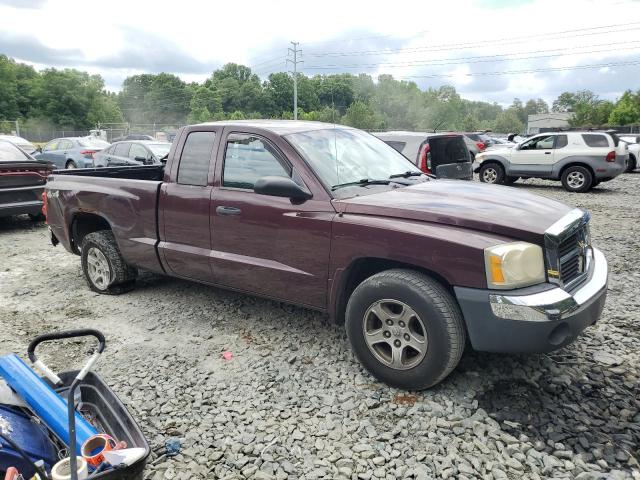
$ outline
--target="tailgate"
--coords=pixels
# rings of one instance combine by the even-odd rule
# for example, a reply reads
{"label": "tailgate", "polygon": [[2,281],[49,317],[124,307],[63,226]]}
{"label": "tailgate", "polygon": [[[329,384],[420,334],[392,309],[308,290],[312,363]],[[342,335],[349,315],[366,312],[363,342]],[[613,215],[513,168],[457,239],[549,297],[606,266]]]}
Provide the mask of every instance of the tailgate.
{"label": "tailgate", "polygon": [[465,162],[463,163],[454,163],[442,165],[437,166],[435,170],[436,177],[440,178],[455,179],[462,179],[469,180],[473,178],[473,168],[471,162]]}
{"label": "tailgate", "polygon": [[50,164],[43,162],[33,162],[4,162],[0,163],[0,190],[18,188],[32,186],[42,186],[46,183],[46,179],[52,170]]}

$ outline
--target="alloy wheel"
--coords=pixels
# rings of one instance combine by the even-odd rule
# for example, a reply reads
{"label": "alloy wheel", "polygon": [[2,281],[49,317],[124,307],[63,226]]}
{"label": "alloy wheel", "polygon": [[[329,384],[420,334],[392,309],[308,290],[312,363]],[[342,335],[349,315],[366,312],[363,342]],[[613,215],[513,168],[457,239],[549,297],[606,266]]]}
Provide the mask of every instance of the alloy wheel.
{"label": "alloy wheel", "polygon": [[97,248],[91,247],[87,253],[87,269],[88,275],[92,283],[100,290],[106,290],[111,282],[111,269],[108,261],[103,253]]}
{"label": "alloy wheel", "polygon": [[426,355],[428,346],[427,333],[424,322],[416,312],[406,304],[400,301],[392,299],[385,299],[374,302],[366,311],[363,321],[363,332],[366,344],[370,351],[381,363],[390,368],[398,370],[406,370],[414,367],[420,363]]}

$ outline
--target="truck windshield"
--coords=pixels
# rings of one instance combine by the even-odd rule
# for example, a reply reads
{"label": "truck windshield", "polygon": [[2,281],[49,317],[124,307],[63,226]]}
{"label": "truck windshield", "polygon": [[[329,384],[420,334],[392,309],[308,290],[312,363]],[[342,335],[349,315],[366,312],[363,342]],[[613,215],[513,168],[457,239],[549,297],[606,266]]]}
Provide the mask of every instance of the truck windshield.
{"label": "truck windshield", "polygon": [[[328,188],[350,184],[365,185],[373,180],[387,180],[393,175],[415,172],[420,175],[420,170],[405,157],[383,141],[365,132],[353,129],[336,128],[334,129],[324,129],[286,135],[285,137],[298,151],[305,159]],[[362,182],[367,178],[369,182]]]}

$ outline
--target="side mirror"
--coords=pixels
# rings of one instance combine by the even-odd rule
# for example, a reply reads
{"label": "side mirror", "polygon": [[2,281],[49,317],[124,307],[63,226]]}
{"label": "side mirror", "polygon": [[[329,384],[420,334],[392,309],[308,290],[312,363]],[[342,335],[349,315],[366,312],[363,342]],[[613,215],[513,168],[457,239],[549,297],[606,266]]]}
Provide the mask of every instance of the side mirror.
{"label": "side mirror", "polygon": [[135,159],[134,160],[143,164],[147,164],[147,158],[142,156],[137,156],[133,158]]}
{"label": "side mirror", "polygon": [[293,200],[309,200],[313,195],[305,188],[294,182],[291,178],[276,176],[266,176],[257,180],[254,185],[254,192],[258,194],[265,195],[289,198]]}
{"label": "side mirror", "polygon": [[518,143],[516,143],[513,148],[515,150],[519,150],[521,149],[521,145]]}

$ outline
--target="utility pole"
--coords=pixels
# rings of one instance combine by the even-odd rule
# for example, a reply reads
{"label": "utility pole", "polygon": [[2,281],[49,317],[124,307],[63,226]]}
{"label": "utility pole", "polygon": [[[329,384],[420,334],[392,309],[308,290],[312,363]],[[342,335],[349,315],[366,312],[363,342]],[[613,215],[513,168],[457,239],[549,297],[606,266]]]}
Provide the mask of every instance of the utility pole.
{"label": "utility pole", "polygon": [[287,58],[287,63],[292,63],[293,67],[293,74],[294,92],[293,96],[294,104],[294,120],[297,120],[297,67],[298,63],[302,63],[302,61],[298,59],[298,54],[302,52],[298,48],[299,42],[291,42],[291,43],[293,47],[288,49],[289,53],[293,55],[293,59]]}
{"label": "utility pole", "polygon": [[16,136],[20,137],[20,132],[19,121],[17,120],[15,120],[16,132]]}

